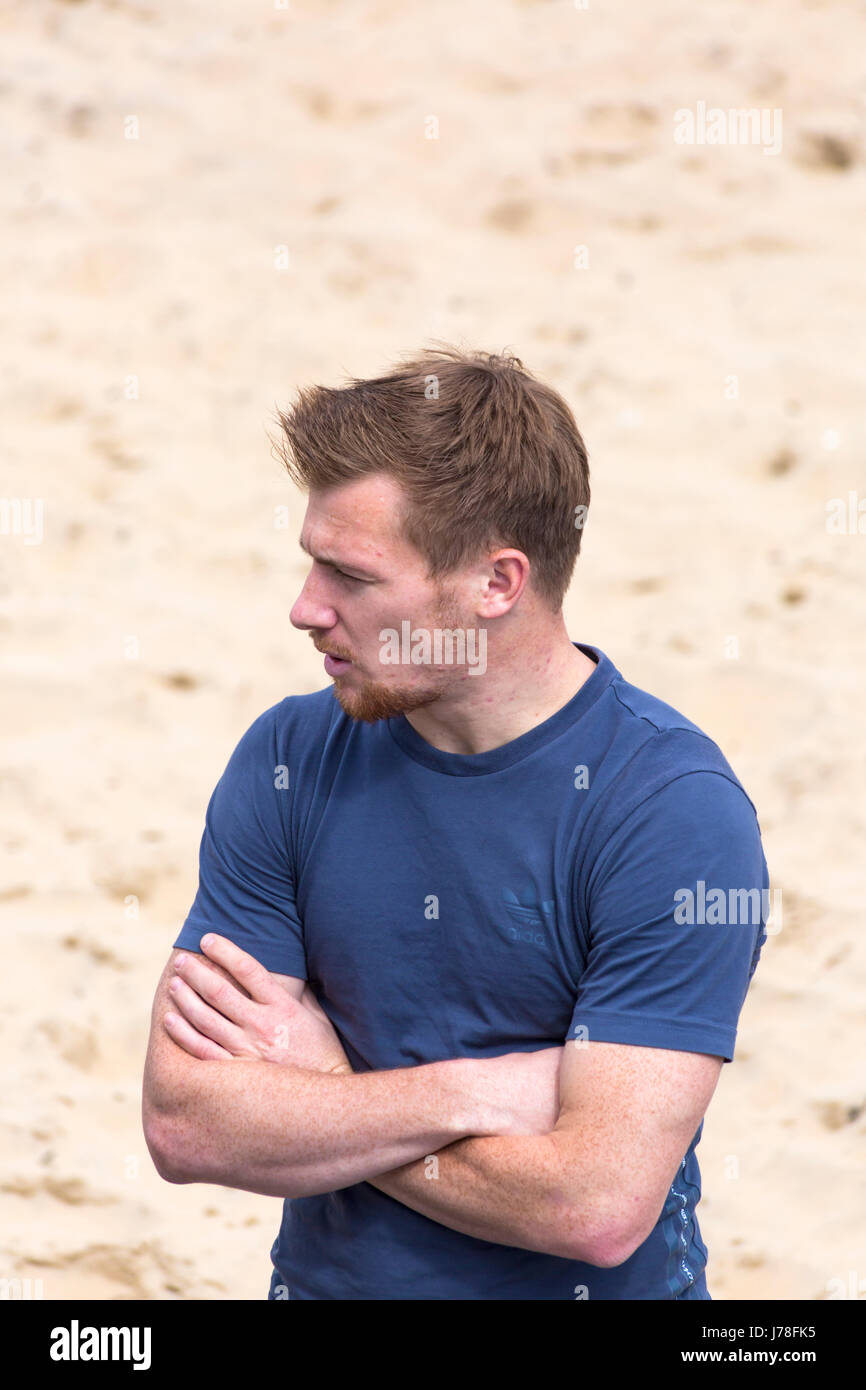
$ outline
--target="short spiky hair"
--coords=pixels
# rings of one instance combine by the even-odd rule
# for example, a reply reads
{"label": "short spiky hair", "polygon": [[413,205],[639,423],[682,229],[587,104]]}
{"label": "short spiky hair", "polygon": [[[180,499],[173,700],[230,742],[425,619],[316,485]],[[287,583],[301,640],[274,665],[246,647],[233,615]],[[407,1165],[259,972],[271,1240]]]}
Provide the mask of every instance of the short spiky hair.
{"label": "short spiky hair", "polygon": [[402,520],[403,536],[427,561],[431,579],[439,580],[499,545],[520,549],[529,557],[534,590],[559,612],[577,559],[590,493],[587,451],[570,410],[557,392],[531,375],[516,356],[467,351],[442,344],[402,361],[384,376],[367,379],[352,378],[341,388],[318,386],[302,389],[289,412],[276,411],[284,438],[272,441],[292,480],[303,489],[328,489],[381,471],[402,484],[407,500]]}

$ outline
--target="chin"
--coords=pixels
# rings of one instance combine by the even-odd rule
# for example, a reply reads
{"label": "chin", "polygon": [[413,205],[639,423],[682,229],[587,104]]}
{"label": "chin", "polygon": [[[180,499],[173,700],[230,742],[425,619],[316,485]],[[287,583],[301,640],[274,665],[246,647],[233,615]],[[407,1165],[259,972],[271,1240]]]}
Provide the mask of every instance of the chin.
{"label": "chin", "polygon": [[334,685],[334,695],[344,712],[354,720],[372,723],[391,718],[426,705],[438,698],[440,692],[435,690],[393,686],[382,683],[368,682],[357,691],[340,685],[339,678]]}

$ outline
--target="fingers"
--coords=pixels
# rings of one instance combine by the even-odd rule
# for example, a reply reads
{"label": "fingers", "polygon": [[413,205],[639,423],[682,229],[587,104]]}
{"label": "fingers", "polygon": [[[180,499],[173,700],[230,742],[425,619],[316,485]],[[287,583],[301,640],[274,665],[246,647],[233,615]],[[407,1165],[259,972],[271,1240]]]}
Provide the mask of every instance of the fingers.
{"label": "fingers", "polygon": [[244,951],[226,938],[217,934],[210,933],[201,938],[200,945],[202,951],[208,958],[226,969],[248,992],[255,1001],[262,1003],[273,1002],[275,986],[268,971],[252,956]]}
{"label": "fingers", "polygon": [[[236,1055],[243,1035],[228,1019],[207,1004],[200,996],[196,989],[191,988],[185,981],[175,977],[168,986],[172,1003],[181,1016],[181,1024],[185,1021],[203,1036],[203,1041],[218,1045],[220,1055],[225,1051],[230,1055]],[[187,1051],[186,1044],[182,1043]]]}
{"label": "fingers", "polygon": [[215,1010],[241,1027],[248,1016],[249,1000],[234,979],[227,978],[205,958],[186,952],[177,957],[174,964],[175,979],[181,978],[207,1003]]}
{"label": "fingers", "polygon": [[199,1034],[178,1014],[167,1012],[164,1018],[164,1026],[167,1033],[184,1051],[201,1060],[213,1060],[232,1059],[232,1055],[210,1039]]}

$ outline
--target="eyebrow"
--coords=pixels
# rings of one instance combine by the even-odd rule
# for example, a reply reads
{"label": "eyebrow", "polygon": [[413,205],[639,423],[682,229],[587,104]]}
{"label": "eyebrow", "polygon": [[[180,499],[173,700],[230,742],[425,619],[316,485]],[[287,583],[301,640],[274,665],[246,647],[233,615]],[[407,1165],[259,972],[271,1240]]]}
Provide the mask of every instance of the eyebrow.
{"label": "eyebrow", "polygon": [[354,571],[359,575],[371,579],[376,577],[366,570],[348,561],[343,561],[338,558],[330,557],[320,554],[314,554],[304,542],[303,536],[299,536],[298,543],[303,552],[323,565],[350,571]]}

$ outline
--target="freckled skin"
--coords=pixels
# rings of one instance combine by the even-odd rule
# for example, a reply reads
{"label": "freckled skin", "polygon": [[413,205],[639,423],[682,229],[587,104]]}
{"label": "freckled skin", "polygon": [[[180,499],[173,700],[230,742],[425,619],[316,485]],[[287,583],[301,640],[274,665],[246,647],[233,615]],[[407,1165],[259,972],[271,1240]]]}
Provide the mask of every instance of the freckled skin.
{"label": "freckled skin", "polygon": [[[172,1182],[208,1181],[269,1195],[292,1196],[332,1190],[429,1153],[471,1133],[494,1131],[508,1120],[493,1085],[479,1086],[473,1063],[458,1059],[420,1067],[351,1075],[324,1074],[287,1062],[281,1065],[235,1057],[227,1064],[197,1060],[171,1039],[163,1024],[166,1012],[179,1009],[168,990],[178,955],[192,953],[175,950],[162,976],[155,1000],[143,1095],[143,1121],[149,1149],[160,1173]],[[218,938],[225,960],[244,958],[266,975],[271,974],[224,938]],[[269,976],[282,982],[288,996],[299,1001],[305,982],[285,976]],[[338,1039],[328,1024],[336,1049],[349,1068]],[[235,984],[229,971],[219,973]],[[286,1013],[294,1025],[297,1015]]]}

